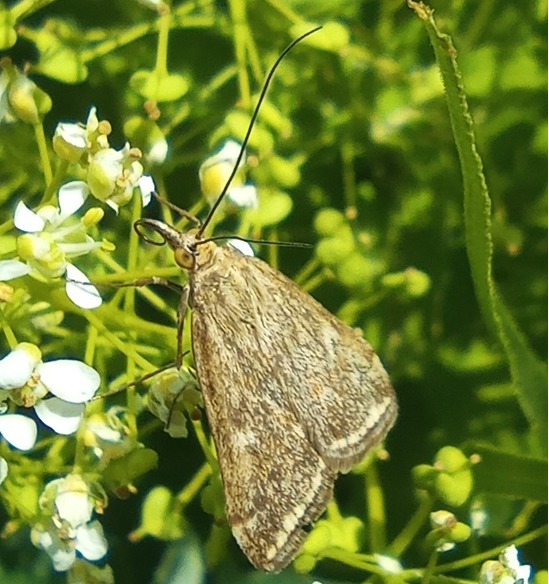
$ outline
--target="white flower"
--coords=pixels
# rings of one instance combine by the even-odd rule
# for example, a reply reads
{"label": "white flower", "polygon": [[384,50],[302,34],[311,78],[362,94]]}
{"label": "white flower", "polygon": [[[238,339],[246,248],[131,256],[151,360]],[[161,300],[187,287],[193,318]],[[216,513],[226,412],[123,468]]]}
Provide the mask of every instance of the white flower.
{"label": "white flower", "polygon": [[[92,518],[93,511],[97,503],[90,490],[89,486],[79,474],[74,473],[47,483],[39,499],[39,504],[43,515],[50,515],[50,520],[46,523],[35,525],[31,532],[31,539],[34,545],[45,550],[51,558],[55,569],[59,571],[64,571],[70,568],[75,561],[77,552],[90,561],[94,561],[103,557],[107,551],[107,543],[100,523]],[[104,506],[104,501],[100,504]]]}
{"label": "white flower", "polygon": [[[218,152],[204,161],[199,170],[199,176],[202,192],[210,204],[213,204],[222,191],[234,169],[238,156],[241,150],[241,145],[229,139]],[[234,205],[240,208],[256,208],[258,204],[257,191],[253,185],[242,185],[242,179],[239,175],[244,163],[246,156],[245,150],[238,165],[239,172],[235,175],[227,192],[227,199]]]}
{"label": "white flower", "polygon": [[152,193],[154,193],[156,189],[154,182],[151,176],[147,175],[144,175],[139,178],[138,183],[138,187],[141,194],[143,207],[147,206],[151,200]]}
{"label": "white flower", "polygon": [[92,107],[89,112],[87,122],[85,126],[79,123],[70,123],[62,122],[57,125],[53,140],[53,147],[57,155],[64,160],[74,163],[81,162],[86,162],[85,154],[100,149],[105,149],[109,147],[109,143],[107,137],[111,130],[109,123],[104,121],[100,123],[97,117],[96,108]]}
{"label": "white flower", "polygon": [[94,154],[89,163],[87,175],[87,182],[93,196],[109,205],[116,213],[119,207],[129,202],[132,196],[134,188],[138,187],[138,182],[143,174],[143,166],[137,161],[141,156],[140,150],[131,147],[127,142],[124,147],[118,151],[112,148],[101,149]]}
{"label": "white flower", "polygon": [[59,123],[56,128],[53,139],[53,149],[60,158],[69,162],[76,163],[81,159],[88,146],[87,133],[86,128],[79,124],[75,123]]}
{"label": "white flower", "polygon": [[521,565],[518,556],[518,552],[516,547],[513,545],[504,549],[499,556],[499,561],[491,560],[484,562],[481,568],[479,580],[481,584],[518,584],[521,582],[527,584],[531,574],[531,567],[528,565]]}
{"label": "white flower", "polygon": [[53,519],[67,522],[71,528],[75,529],[91,520],[94,504],[93,498],[90,495],[88,485],[79,474],[70,474],[63,478],[54,480],[47,484],[44,495],[48,498],[48,493],[55,492],[54,504],[57,516]]}
{"label": "white flower", "polygon": [[[42,422],[59,434],[68,435],[76,431],[83,415],[85,403],[91,399],[99,387],[100,381],[99,374],[92,368],[80,361],[64,359],[43,363],[29,347],[35,347],[27,343],[22,343],[0,361],[0,389],[17,404],[27,407],[34,406],[36,413]],[[44,399],[50,392],[54,397],[50,399]],[[17,363],[17,372],[13,369]]]}
{"label": "white flower", "polygon": [[114,406],[105,412],[97,413],[88,416],[81,431],[83,442],[87,447],[91,448],[98,459],[100,468],[104,467],[112,460],[123,456],[140,445],[128,426],[126,419],[127,413],[125,409],[119,406]]}
{"label": "white flower", "polygon": [[[0,269],[0,279],[8,279],[28,273],[37,278],[57,278],[63,276],[70,265],[69,259],[83,255],[101,247],[102,243],[94,241],[86,232],[87,227],[94,223],[88,218],[93,216],[96,223],[101,218],[101,214],[95,213],[91,210],[79,221],[72,220],[72,216],[83,204],[90,190],[83,181],[73,181],[62,186],[59,191],[59,207],[45,206],[35,212],[30,209],[21,201],[17,205],[14,216],[15,227],[26,233],[18,238],[17,247],[20,258],[26,262],[27,270],[22,262],[8,259],[9,263],[1,262]],[[74,267],[72,280],[83,278],[76,284],[84,282],[85,286],[74,286],[75,282],[68,280],[66,288],[67,294],[74,303],[83,308],[95,308],[101,304],[101,299],[97,290],[82,273]]]}
{"label": "white flower", "polygon": [[57,530],[52,523],[47,530],[41,526],[34,526],[31,531],[31,542],[37,547],[44,550],[50,557],[52,561],[54,569],[59,572],[68,570],[72,565],[76,558],[76,552],[74,542],[70,540],[63,539],[58,535]]}
{"label": "white flower", "polygon": [[7,390],[17,389],[25,385],[29,380],[37,364],[41,362],[42,355],[40,349],[31,343],[19,343],[10,353],[0,360],[0,388]]}
{"label": "white flower", "polygon": [[165,424],[165,431],[173,438],[186,437],[188,433],[184,411],[193,409],[197,406],[202,404],[201,394],[196,388],[196,381],[187,371],[171,368],[157,376],[152,384],[148,393],[147,402],[148,409]]}
{"label": "white flower", "polygon": [[499,556],[499,561],[512,572],[515,582],[519,582],[521,581],[527,584],[531,573],[531,566],[527,565],[521,565],[518,556],[518,551],[515,545],[511,545],[504,549]]}

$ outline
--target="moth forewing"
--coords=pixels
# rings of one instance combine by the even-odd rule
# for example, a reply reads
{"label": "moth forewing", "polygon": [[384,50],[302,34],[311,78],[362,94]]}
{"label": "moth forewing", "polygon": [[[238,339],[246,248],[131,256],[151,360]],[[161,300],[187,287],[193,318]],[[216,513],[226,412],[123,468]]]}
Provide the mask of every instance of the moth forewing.
{"label": "moth forewing", "polygon": [[352,329],[337,319],[286,277],[257,258],[249,258],[229,248],[206,243],[197,247],[194,267],[189,273],[192,314],[192,340],[195,363],[210,426],[216,446],[224,485],[228,520],[240,546],[255,566],[271,571],[280,570],[293,559],[307,534],[302,528],[317,519],[330,499],[337,472],[346,472],[385,437],[396,418],[396,400],[388,377],[373,349]]}

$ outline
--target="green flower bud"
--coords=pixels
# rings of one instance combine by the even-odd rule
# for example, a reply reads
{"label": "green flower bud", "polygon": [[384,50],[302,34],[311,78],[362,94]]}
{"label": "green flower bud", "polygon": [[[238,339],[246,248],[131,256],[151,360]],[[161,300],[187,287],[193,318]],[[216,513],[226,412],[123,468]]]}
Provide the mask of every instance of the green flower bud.
{"label": "green flower bud", "polygon": [[31,80],[24,75],[18,75],[14,81],[9,85],[8,96],[9,102],[13,115],[25,123],[36,124],[40,122],[45,115],[51,110],[52,104],[51,98]]}
{"label": "green flower bud", "polygon": [[439,473],[435,479],[434,485],[436,494],[442,502],[453,507],[458,507],[464,504],[470,496],[472,489],[472,475],[470,471],[463,472],[452,475],[445,473]]}
{"label": "green flower bud", "polygon": [[455,447],[451,446],[445,446],[438,451],[435,457],[435,467],[440,470],[450,473],[458,472],[468,468],[470,464],[468,459],[462,451]]}
{"label": "green flower bud", "polygon": [[330,267],[334,267],[340,264],[347,258],[355,252],[356,246],[354,239],[350,233],[341,232],[340,236],[328,237],[321,239],[315,248],[315,252],[319,260],[325,265]]}
{"label": "green flower bud", "polygon": [[423,464],[415,466],[412,470],[412,478],[416,487],[420,489],[430,490],[433,488],[433,484],[438,473],[431,465]]}
{"label": "green flower bud", "polygon": [[317,233],[322,237],[326,237],[336,235],[341,232],[342,228],[347,225],[347,223],[344,215],[341,211],[331,208],[325,208],[318,212],[314,220],[314,227]]}
{"label": "green flower bud", "polygon": [[449,535],[450,539],[456,543],[461,543],[468,540],[470,538],[472,531],[470,527],[462,522],[458,522],[450,531]]}

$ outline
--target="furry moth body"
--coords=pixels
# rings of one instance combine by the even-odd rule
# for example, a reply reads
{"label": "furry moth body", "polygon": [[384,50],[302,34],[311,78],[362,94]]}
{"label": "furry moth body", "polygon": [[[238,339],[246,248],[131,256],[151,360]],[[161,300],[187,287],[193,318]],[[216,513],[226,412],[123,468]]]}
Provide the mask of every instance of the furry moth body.
{"label": "furry moth body", "polygon": [[272,572],[280,571],[294,558],[307,535],[305,528],[321,515],[330,499],[337,474],[347,471],[385,438],[397,417],[397,402],[388,376],[372,347],[355,331],[337,319],[288,278],[259,259],[245,256],[228,246],[221,247],[194,234],[181,232],[159,221],[144,218],[139,224],[160,234],[174,252],[176,263],[188,272],[193,354],[207,416],[216,447],[224,487],[227,520],[240,547],[254,566]]}

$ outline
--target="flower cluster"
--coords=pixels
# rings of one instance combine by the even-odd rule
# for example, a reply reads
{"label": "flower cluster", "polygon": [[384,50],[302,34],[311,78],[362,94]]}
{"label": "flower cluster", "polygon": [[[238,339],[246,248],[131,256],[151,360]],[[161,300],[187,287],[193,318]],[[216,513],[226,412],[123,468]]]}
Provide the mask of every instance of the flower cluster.
{"label": "flower cluster", "polygon": [[11,403],[24,408],[33,408],[38,418],[57,433],[63,435],[69,435],[77,430],[83,415],[85,404],[96,392],[100,383],[99,375],[94,369],[79,361],[66,359],[57,360],[43,363],[40,349],[31,343],[21,343],[0,361],[0,432],[11,445],[20,450],[28,450],[34,446],[37,434],[37,427],[33,419],[17,413],[8,413],[8,404]]}
{"label": "flower cluster", "polygon": [[55,571],[66,571],[72,566],[76,559],[77,552],[89,561],[96,561],[105,556],[108,546],[101,524],[92,518],[94,511],[101,513],[106,504],[106,495],[97,485],[93,485],[95,492],[80,474],[70,474],[62,478],[56,479],[47,484],[39,499],[39,506],[42,516],[41,520],[34,525],[31,532],[31,540],[35,546],[46,551],[51,558]]}
{"label": "flower cluster", "polygon": [[99,293],[86,276],[71,263],[72,259],[100,248],[111,251],[115,247],[107,241],[96,242],[87,232],[103,218],[104,212],[101,208],[91,207],[80,220],[74,215],[83,205],[90,194],[115,210],[130,200],[135,188],[139,188],[144,206],[150,201],[154,186],[151,177],[143,175],[143,168],[138,160],[141,155],[138,149],[133,148],[127,143],[119,152],[109,146],[108,138],[111,128],[108,122],[98,120],[95,108],[91,108],[86,126],[69,123],[58,124],[53,141],[54,149],[60,158],[70,163],[77,163],[86,171],[86,180],[71,181],[60,187],[58,194],[58,206],[46,204],[34,212],[21,201],[17,204],[14,216],[14,226],[24,233],[17,238],[16,250],[19,257],[0,261],[0,282],[28,275],[45,282],[66,276],[66,294],[75,304],[86,309],[98,308],[102,302]]}
{"label": "flower cluster", "polygon": [[67,162],[80,164],[86,171],[86,184],[91,194],[117,212],[120,206],[127,204],[131,198],[135,187],[141,190],[144,205],[148,204],[154,186],[150,177],[143,174],[143,167],[139,161],[142,153],[136,148],[132,148],[128,142],[119,151],[109,146],[108,136],[112,129],[107,121],[99,121],[96,112],[96,108],[92,106],[85,126],[74,123],[61,123],[57,126],[53,140],[53,147],[58,156]]}
{"label": "flower cluster", "polygon": [[518,550],[513,544],[503,550],[500,555],[498,560],[490,560],[483,563],[480,574],[480,584],[528,584],[532,568],[528,565],[521,565],[518,556]]}

